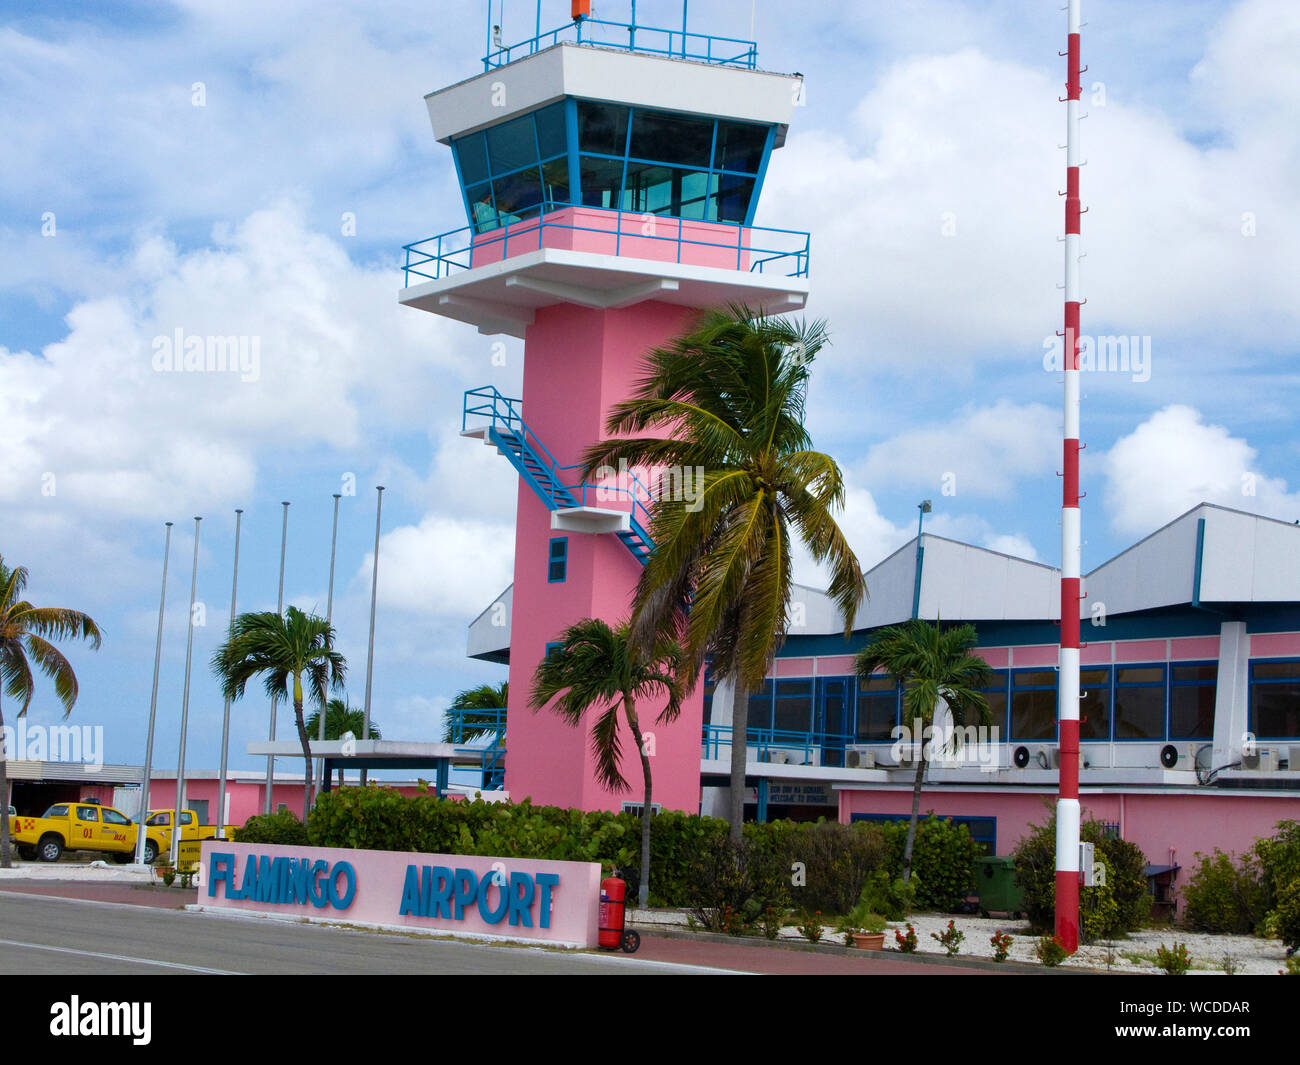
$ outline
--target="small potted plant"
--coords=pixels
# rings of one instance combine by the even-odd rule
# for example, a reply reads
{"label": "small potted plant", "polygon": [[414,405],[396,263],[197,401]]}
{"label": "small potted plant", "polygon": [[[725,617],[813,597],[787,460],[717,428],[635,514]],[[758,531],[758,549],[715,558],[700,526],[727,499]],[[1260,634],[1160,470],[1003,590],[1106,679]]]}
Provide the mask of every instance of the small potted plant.
{"label": "small potted plant", "polygon": [[886,926],[886,919],[879,914],[869,913],[862,917],[860,925],[851,932],[854,946],[859,949],[884,950],[884,934]]}

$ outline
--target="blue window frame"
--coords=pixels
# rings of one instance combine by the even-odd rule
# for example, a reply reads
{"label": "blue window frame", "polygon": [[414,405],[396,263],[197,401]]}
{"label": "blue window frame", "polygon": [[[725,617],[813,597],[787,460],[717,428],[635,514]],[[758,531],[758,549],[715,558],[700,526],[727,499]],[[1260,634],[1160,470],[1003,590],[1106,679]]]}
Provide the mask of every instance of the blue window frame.
{"label": "blue window frame", "polygon": [[1111,736],[1111,725],[1113,701],[1112,694],[1113,675],[1110,667],[1087,667],[1080,670],[1081,699],[1080,704],[1080,741],[1109,741]]}
{"label": "blue window frame", "polygon": [[773,719],[773,727],[776,731],[809,733],[813,730],[812,718],[813,710],[813,678],[776,680]]}
{"label": "blue window frame", "polygon": [[1172,740],[1212,740],[1218,675],[1218,661],[1170,663],[1168,738]]}
{"label": "blue window frame", "polygon": [[1004,738],[1009,735],[1009,721],[1008,716],[1010,679],[1008,670],[998,670],[994,672],[989,685],[978,689],[984,696],[988,704],[990,715],[989,719],[990,725],[998,728],[1000,736]]}
{"label": "blue window frame", "polygon": [[1010,722],[1009,737],[1011,741],[1038,740],[1055,740],[1057,733],[1057,704],[1058,678],[1056,670],[1049,668],[1011,670]]}
{"label": "blue window frame", "polygon": [[549,642],[545,643],[544,658],[549,659],[562,645],[562,643],[558,641],[553,642]]}
{"label": "blue window frame", "polygon": [[747,729],[772,729],[774,689],[773,679],[769,678],[764,680],[761,687],[748,696],[748,710]]}
{"label": "blue window frame", "polygon": [[1300,739],[1300,658],[1250,661],[1248,717],[1250,731],[1262,739]]}
{"label": "blue window frame", "polygon": [[560,583],[567,580],[567,537],[560,538],[553,538],[549,540],[547,577],[548,583]]}
{"label": "blue window frame", "polygon": [[471,224],[477,234],[541,213],[546,202],[563,203],[570,202],[570,165],[565,104],[564,100],[483,130],[453,139],[452,146]]}
{"label": "blue window frame", "polygon": [[858,742],[891,742],[894,738],[892,731],[898,724],[901,701],[901,687],[893,676],[882,674],[858,679],[855,735]]}
{"label": "blue window frame", "polygon": [[578,199],[588,206],[736,224],[750,224],[773,141],[773,127],[702,116],[578,100],[576,121],[579,155]]}
{"label": "blue window frame", "polygon": [[1166,737],[1166,719],[1168,671],[1167,662],[1142,664],[1117,664],[1114,668],[1114,740],[1121,741],[1163,742]]}

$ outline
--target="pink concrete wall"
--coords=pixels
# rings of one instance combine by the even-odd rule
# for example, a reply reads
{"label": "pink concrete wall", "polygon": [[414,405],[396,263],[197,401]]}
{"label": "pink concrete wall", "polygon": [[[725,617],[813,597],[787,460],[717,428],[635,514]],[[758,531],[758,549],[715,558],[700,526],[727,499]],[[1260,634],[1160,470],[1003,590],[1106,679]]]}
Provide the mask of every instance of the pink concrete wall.
{"label": "pink concrete wall", "polygon": [[[550,709],[535,713],[526,706],[533,676],[547,643],[558,640],[564,628],[589,615],[614,623],[626,618],[641,567],[616,536],[552,531],[549,512],[521,479],[518,497],[512,623],[506,785],[513,799],[593,809],[618,809],[623,801],[639,801],[644,793],[637,750],[625,725],[619,728],[623,774],[631,786],[628,792],[614,795],[596,781],[587,721],[581,729],[568,726]],[[687,326],[694,311],[650,300],[621,310],[598,311],[564,304],[540,309],[526,336],[523,400],[523,417],[561,465],[577,464],[585,447],[604,437],[604,420],[611,406],[629,396],[640,373],[641,354]],[[663,703],[641,703],[637,709],[643,732],[653,734],[654,801],[668,808],[697,811],[700,797],[699,768],[703,692],[698,685],[675,724],[660,727],[653,722]],[[568,537],[567,576],[562,584],[547,581],[547,551],[551,537]]]}
{"label": "pink concrete wall", "polygon": [[[199,904],[216,908],[280,914],[352,923],[459,931],[466,934],[592,947],[598,943],[600,864],[452,855],[427,855],[399,852],[207,842],[202,845]],[[527,913],[531,926],[519,919],[514,925],[507,919],[492,923],[484,919],[477,905],[465,906],[461,918],[402,913],[412,865],[418,877],[424,865],[473,872],[476,890],[486,892],[488,912],[507,907],[500,893],[517,890],[521,899],[527,889],[515,883],[514,874],[522,874],[529,879],[528,891],[539,894],[532,884],[538,874],[551,874],[559,880],[551,887],[548,927],[541,927],[541,897],[534,897]],[[305,905],[301,901],[272,903],[227,895],[242,889],[250,856],[255,861],[262,856],[326,863],[331,872],[342,862],[352,867],[356,889],[346,907]],[[349,881],[345,874],[335,881],[341,894],[347,894]],[[324,874],[311,886],[318,894],[325,883]],[[490,880],[495,873],[503,876],[504,888]],[[234,862],[213,859],[213,855],[234,856]]]}
{"label": "pink concrete wall", "polygon": [[[1256,838],[1273,834],[1277,821],[1300,818],[1300,802],[1297,798],[1216,794],[1212,791],[1161,794],[1125,793],[1090,793],[1084,787],[1080,797],[1084,818],[1119,823],[1121,837],[1139,846],[1151,864],[1175,864],[1183,866],[1174,887],[1186,883],[1197,863],[1196,851],[1208,855],[1216,848],[1229,853],[1241,853],[1251,846]],[[939,816],[995,817],[997,821],[997,855],[1009,855],[1022,837],[1050,816],[1054,794],[960,790],[923,791],[921,801],[922,816],[932,809]],[[854,813],[911,814],[911,787],[895,791],[857,790],[840,792],[840,821],[847,824]]]}
{"label": "pink concrete wall", "polygon": [[1252,657],[1279,656],[1293,657],[1300,656],[1300,633],[1273,633],[1271,634],[1255,634],[1250,637],[1250,653]]}
{"label": "pink concrete wall", "polygon": [[546,214],[543,219],[529,218],[473,237],[470,264],[474,269],[545,247],[662,262],[673,262],[745,271],[749,270],[753,237],[752,231],[743,227],[712,222],[683,220],[662,216],[612,211],[591,207],[570,207]]}

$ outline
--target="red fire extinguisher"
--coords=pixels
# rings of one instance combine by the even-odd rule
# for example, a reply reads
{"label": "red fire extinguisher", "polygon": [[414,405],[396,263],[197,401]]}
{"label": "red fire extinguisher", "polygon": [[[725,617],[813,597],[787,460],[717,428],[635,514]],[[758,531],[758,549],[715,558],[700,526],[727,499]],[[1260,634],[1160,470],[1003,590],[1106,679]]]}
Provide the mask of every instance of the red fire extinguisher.
{"label": "red fire extinguisher", "polygon": [[638,949],[640,941],[639,932],[625,929],[625,911],[626,883],[616,875],[603,879],[600,886],[599,929],[598,943],[601,948],[611,950],[621,949],[627,953],[633,953]]}

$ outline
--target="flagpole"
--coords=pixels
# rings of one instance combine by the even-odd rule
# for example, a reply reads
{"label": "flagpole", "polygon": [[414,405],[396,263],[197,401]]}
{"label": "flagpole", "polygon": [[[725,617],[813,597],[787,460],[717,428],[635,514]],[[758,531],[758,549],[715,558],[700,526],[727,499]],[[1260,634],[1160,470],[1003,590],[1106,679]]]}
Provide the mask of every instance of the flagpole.
{"label": "flagpole", "polygon": [[[218,807],[216,818],[217,838],[225,839],[224,827],[227,818],[226,811],[226,798],[231,700],[227,696],[224,700],[222,737],[219,774]],[[236,613],[236,599],[241,525],[243,509],[236,508],[236,523],[229,634],[233,636],[233,629]]]}
{"label": "flagpole", "polygon": [[[283,616],[283,598],[285,561],[287,541],[287,525],[289,501],[282,501],[283,515],[279,581],[277,603],[277,614]],[[267,761],[264,814],[271,814],[273,807],[273,793],[274,755],[267,755]],[[272,744],[275,740],[276,725],[277,696],[272,695],[269,732],[268,739]]]}
{"label": "flagpole", "polygon": [[[341,493],[334,493],[333,523],[327,599],[327,625],[332,624],[332,604],[334,585],[339,504]],[[325,739],[326,729],[326,706],[321,706],[318,724],[318,740],[323,743]],[[317,760],[317,795],[324,787],[324,758],[320,756]]]}
{"label": "flagpole", "polygon": [[[377,486],[377,504],[375,542],[372,572],[372,593],[370,613],[363,728],[362,740],[370,740],[371,699],[373,668],[375,620],[376,614],[378,564],[379,555],[383,486]],[[364,768],[361,772],[362,785],[366,783],[367,775]]]}
{"label": "flagpole", "polygon": [[141,794],[135,855],[135,864],[144,864],[145,829],[144,822],[147,818],[155,731],[157,699],[164,618],[165,600],[171,531],[174,523],[167,521],[166,526],[163,573],[161,590],[151,699]]}
{"label": "flagpole", "polygon": [[174,806],[169,864],[173,866],[178,864],[182,815],[184,810],[185,780],[185,763],[188,721],[188,707],[190,688],[194,618],[194,609],[196,601],[200,522],[203,518],[195,516],[195,535],[186,655],[175,802]]}

